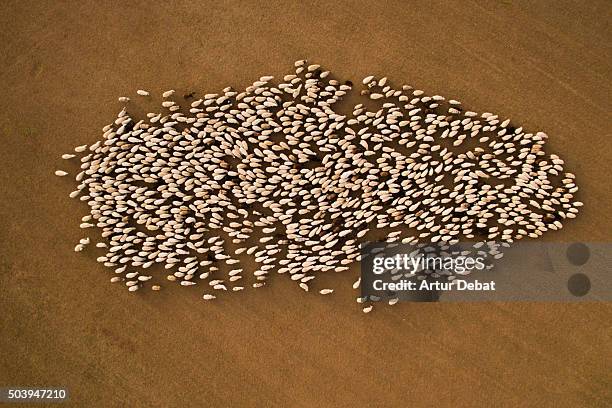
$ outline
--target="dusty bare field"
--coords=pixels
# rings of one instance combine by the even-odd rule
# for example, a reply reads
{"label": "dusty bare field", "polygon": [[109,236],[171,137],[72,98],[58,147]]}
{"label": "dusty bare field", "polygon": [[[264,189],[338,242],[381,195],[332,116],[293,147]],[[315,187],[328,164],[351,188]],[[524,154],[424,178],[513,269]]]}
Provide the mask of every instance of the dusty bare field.
{"label": "dusty bare field", "polygon": [[327,297],[306,294],[279,276],[266,288],[203,303],[199,291],[166,285],[161,292],[131,293],[108,282],[111,273],[95,261],[94,251],[75,254],[72,249],[81,236],[78,224],[86,204],[67,198],[74,185],[53,175],[62,154],[80,143],[92,143],[121,107],[115,98],[139,89],[213,92],[229,85],[244,87],[261,76],[287,74],[296,59],[307,58],[356,83],[369,74],[377,74],[461,101],[469,108],[492,111],[550,136],[550,150],[561,154],[577,176],[585,206],[580,216],[548,239],[560,241],[611,241],[612,203],[609,182],[612,37],[609,22],[612,6],[607,0],[584,2],[416,2],[294,2],[271,5],[266,2],[78,2],[6,1],[0,13],[0,78],[4,90],[0,105],[0,221],[0,386],[66,386],[71,392],[70,406],[186,407],[191,406],[510,406],[609,406],[612,402],[611,304],[401,304],[363,315],[350,287],[359,269],[329,277],[337,292]]}

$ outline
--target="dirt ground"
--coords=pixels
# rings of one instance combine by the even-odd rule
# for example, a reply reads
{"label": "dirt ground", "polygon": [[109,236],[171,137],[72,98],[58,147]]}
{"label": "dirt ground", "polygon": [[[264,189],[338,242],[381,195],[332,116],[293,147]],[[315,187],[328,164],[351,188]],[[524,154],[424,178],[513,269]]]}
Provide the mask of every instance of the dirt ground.
{"label": "dirt ground", "polygon": [[74,254],[73,247],[81,236],[78,219],[87,212],[85,204],[67,197],[75,185],[52,174],[62,164],[59,156],[81,143],[92,143],[121,107],[115,99],[138,89],[213,92],[229,85],[244,87],[261,76],[288,74],[295,59],[306,58],[355,83],[371,73],[462,101],[471,110],[496,112],[530,129],[549,133],[551,150],[560,154],[577,176],[585,206],[581,215],[549,238],[558,241],[610,241],[612,230],[610,111],[612,55],[611,4],[608,0],[562,1],[350,2],[271,2],[4,1],[0,13],[0,80],[4,90],[0,105],[0,386],[66,386],[71,392],[70,407],[179,407],[270,406],[295,407],[362,406],[511,406],[600,407],[612,405],[612,306],[608,303],[573,304],[529,303],[424,304],[406,303],[364,315],[354,301],[355,294],[350,288],[358,269],[329,278],[336,289],[334,296],[322,297],[304,293],[285,278],[273,279],[269,287],[205,303],[197,290],[165,286],[161,292],[130,293],[109,281],[111,272],[95,261],[95,251]]}

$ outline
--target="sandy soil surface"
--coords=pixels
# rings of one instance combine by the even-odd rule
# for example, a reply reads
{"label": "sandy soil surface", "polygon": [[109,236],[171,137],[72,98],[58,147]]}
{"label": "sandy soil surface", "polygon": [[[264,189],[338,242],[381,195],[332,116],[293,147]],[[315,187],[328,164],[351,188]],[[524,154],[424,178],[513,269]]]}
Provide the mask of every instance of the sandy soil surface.
{"label": "sandy soil surface", "polygon": [[0,80],[4,89],[0,104],[0,386],[68,386],[73,406],[181,407],[194,406],[573,406],[609,406],[612,402],[611,304],[402,304],[363,315],[350,288],[358,269],[327,278],[337,289],[333,297],[304,294],[286,279],[273,279],[269,287],[205,304],[199,291],[165,286],[161,292],[131,293],[108,282],[111,272],[95,262],[95,250],[76,255],[71,249],[82,235],[78,225],[86,204],[66,198],[74,184],[52,174],[61,163],[59,156],[78,144],[94,142],[120,108],[115,97],[143,88],[157,93],[169,88],[206,93],[231,85],[242,88],[263,74],[284,75],[300,57],[322,64],[338,77],[356,82],[372,72],[462,101],[469,109],[494,111],[530,129],[548,132],[552,150],[561,154],[578,178],[585,207],[581,216],[549,239],[561,241],[609,241],[611,237],[610,143],[611,50],[610,1],[583,1],[526,2],[380,2],[287,2],[274,6],[261,2],[30,1],[4,1],[0,13]]}

